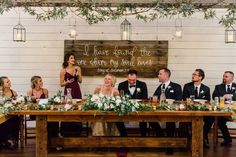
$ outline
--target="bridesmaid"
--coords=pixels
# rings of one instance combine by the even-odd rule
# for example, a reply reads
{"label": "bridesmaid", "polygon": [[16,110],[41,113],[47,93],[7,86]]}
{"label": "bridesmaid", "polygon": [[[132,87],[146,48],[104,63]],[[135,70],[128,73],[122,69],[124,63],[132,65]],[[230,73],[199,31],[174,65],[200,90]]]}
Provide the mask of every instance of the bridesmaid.
{"label": "bridesmaid", "polygon": [[[1,145],[0,147],[6,148],[13,149],[17,148],[17,146],[19,138],[19,128],[20,130],[19,124],[20,126],[19,118],[18,116],[14,116],[2,124],[0,126],[0,139]],[[4,76],[0,77],[0,85],[2,88],[3,97],[8,98],[15,98],[17,95],[16,91],[12,90],[11,87],[11,82],[8,77]]]}
{"label": "bridesmaid", "polygon": [[[31,79],[31,89],[28,90],[27,95],[27,96],[31,97],[31,99],[34,103],[39,102],[40,99],[47,99],[48,97],[48,90],[45,88],[43,88],[43,82],[41,76],[33,76]],[[58,136],[59,128],[58,122],[48,122],[48,137],[56,137]],[[34,120],[36,119],[35,116],[30,116],[30,119]]]}
{"label": "bridesmaid", "polygon": [[[82,78],[81,69],[79,66],[75,66],[76,64],[75,55],[72,53],[66,53],[64,57],[64,61],[62,65],[62,68],[60,72],[60,83],[61,87],[64,87],[64,94],[66,97],[67,93],[67,89],[71,88],[71,93],[72,99],[81,99],[82,97],[79,83],[82,83]],[[80,136],[80,135],[82,128],[82,123],[80,122],[62,122],[61,125],[61,132],[62,136]]]}
{"label": "bridesmaid", "polygon": [[48,90],[44,88],[43,87],[43,82],[41,77],[39,76],[33,76],[31,79],[31,89],[27,92],[27,96],[31,97],[32,101],[34,102],[38,102],[40,98],[41,99],[45,99],[48,98]]}
{"label": "bridesmaid", "polygon": [[70,88],[71,88],[71,94],[73,99],[80,99],[82,98],[81,93],[80,87],[79,83],[82,83],[82,78],[81,69],[79,66],[75,66],[76,63],[75,56],[73,53],[69,53],[65,55],[63,65],[62,63],[62,68],[60,72],[60,83],[61,87],[65,87],[64,90],[64,95],[67,95],[67,89]]}

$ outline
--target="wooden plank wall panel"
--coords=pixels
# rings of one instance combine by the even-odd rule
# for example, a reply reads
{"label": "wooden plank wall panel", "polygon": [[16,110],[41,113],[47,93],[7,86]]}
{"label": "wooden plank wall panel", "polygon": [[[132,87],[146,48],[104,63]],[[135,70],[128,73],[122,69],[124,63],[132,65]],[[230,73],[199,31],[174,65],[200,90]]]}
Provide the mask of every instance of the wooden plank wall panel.
{"label": "wooden plank wall panel", "polygon": [[[218,20],[214,19],[210,20],[206,20],[202,19],[202,14],[198,13],[192,17],[183,19],[183,38],[179,39],[173,38],[174,24],[174,18],[160,20],[146,23],[142,21],[138,21],[133,17],[127,17],[132,25],[132,40],[169,40],[169,46],[168,66],[172,71],[172,80],[182,85],[191,80],[191,74],[195,68],[200,68],[204,69],[206,73],[205,84],[209,85],[212,92],[215,84],[220,83],[222,79],[222,75],[225,70],[231,70],[235,72],[236,66],[236,44],[224,44],[224,28],[218,24]],[[17,24],[18,16],[14,10],[4,14],[0,18],[0,75],[8,75],[12,81],[13,88],[20,94],[25,94],[30,86],[29,80],[32,75],[41,75],[43,78],[44,86],[49,89],[50,96],[54,95],[58,89],[62,89],[59,85],[59,73],[63,59],[64,47],[64,40],[71,40],[68,35],[69,25],[69,17],[63,20],[55,20],[44,22],[39,22],[27,14],[21,13],[21,21],[27,30],[27,43],[14,43],[12,40],[12,27]],[[90,26],[83,19],[77,18],[78,23],[77,28],[78,33],[77,40],[120,40],[120,24],[124,19],[109,22],[101,23]],[[103,77],[84,77],[81,85],[83,94],[91,93],[96,85],[103,83]],[[152,95],[159,83],[157,78],[140,78],[140,80],[146,81],[149,89],[149,95]],[[217,10],[217,16],[219,17],[224,14],[224,10]],[[126,79],[124,78],[117,78],[117,84]]]}

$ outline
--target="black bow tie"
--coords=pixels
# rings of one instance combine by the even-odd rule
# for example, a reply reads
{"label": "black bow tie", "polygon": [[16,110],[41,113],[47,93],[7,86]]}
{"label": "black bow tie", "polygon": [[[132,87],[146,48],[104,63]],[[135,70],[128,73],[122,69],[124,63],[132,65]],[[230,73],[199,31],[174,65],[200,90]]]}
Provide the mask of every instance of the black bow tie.
{"label": "black bow tie", "polygon": [[128,87],[132,88],[133,87],[137,87],[135,85],[131,85]]}

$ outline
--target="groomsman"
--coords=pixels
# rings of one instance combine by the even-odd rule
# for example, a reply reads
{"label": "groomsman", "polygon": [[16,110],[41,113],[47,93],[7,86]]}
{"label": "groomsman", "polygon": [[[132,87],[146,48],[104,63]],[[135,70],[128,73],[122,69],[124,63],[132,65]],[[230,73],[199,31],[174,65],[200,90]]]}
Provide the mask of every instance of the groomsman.
{"label": "groomsman", "polygon": [[[121,94],[130,95],[131,97],[131,99],[148,99],[148,95],[146,83],[138,80],[137,78],[138,74],[136,70],[130,70],[128,71],[127,80],[123,82],[122,82],[118,85],[118,89],[120,93]],[[125,126],[123,122],[117,122],[117,127],[120,132],[121,136],[127,136],[127,134]],[[147,128],[147,123],[145,122],[141,122],[139,123],[140,127],[141,136],[146,136]]]}
{"label": "groomsman", "polygon": [[[185,84],[183,90],[183,100],[185,100],[191,96],[194,95],[195,97],[195,99],[203,99],[209,101],[210,101],[210,88],[202,83],[203,79],[205,78],[205,74],[203,70],[201,69],[197,69],[193,72],[192,77],[192,82]],[[204,146],[205,148],[209,148],[208,141],[208,137],[207,137],[210,130],[213,122],[214,122],[214,118],[212,117],[204,117]]]}
{"label": "groomsman", "polygon": [[[236,89],[236,85],[234,82],[233,84],[234,77],[234,73],[231,71],[225,71],[223,75],[223,82],[220,84],[215,86],[215,89],[213,93],[213,98],[218,97],[224,97],[225,100],[230,99],[236,100],[235,89]],[[221,130],[224,140],[221,144],[221,146],[228,146],[232,144],[232,139],[228,130],[227,124],[226,126],[227,121],[229,121],[232,119],[229,117],[219,117],[218,120],[219,129]]]}
{"label": "groomsman", "polygon": [[[158,96],[159,101],[160,99],[161,93],[164,89],[166,99],[182,100],[182,89],[180,85],[171,81],[170,82],[171,71],[167,68],[163,68],[159,70],[158,75],[159,82],[162,84],[158,86],[158,87],[154,93],[155,96]],[[166,128],[167,136],[170,137],[174,137],[175,129],[176,127],[174,122],[167,122],[166,124]],[[159,130],[160,127],[159,123],[152,122],[150,125],[153,129],[153,130],[158,129],[157,132],[159,131],[159,134],[162,134],[162,130]],[[167,152],[165,152],[169,155],[173,154],[173,149],[167,149]]]}

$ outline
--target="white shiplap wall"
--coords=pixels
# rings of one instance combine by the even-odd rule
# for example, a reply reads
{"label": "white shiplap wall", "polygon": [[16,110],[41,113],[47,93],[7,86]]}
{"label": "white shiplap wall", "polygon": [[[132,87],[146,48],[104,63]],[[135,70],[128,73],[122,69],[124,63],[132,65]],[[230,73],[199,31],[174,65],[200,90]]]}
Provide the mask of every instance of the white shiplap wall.
{"label": "white shiplap wall", "polygon": [[[218,19],[206,20],[202,19],[200,12],[192,17],[183,19],[183,27],[184,35],[182,39],[177,39],[173,38],[172,34],[174,30],[174,19],[161,19],[153,22],[147,23],[139,21],[132,17],[127,17],[132,24],[132,40],[165,40],[169,40],[169,47],[168,66],[172,71],[172,80],[183,85],[191,80],[191,74],[195,68],[201,68],[205,70],[206,74],[205,84],[209,85],[213,92],[214,85],[220,83],[222,79],[222,75],[225,70],[233,70],[236,74],[236,44],[224,44],[224,28],[218,24]],[[54,95],[58,89],[62,89],[59,85],[59,73],[63,59],[64,49],[64,40],[68,38],[69,22],[68,18],[63,20],[55,20],[44,22],[39,22],[29,15],[21,12],[21,21],[27,30],[27,42],[23,43],[17,43],[12,41],[12,27],[18,23],[18,16],[16,11],[11,11],[0,16],[0,75],[8,76],[12,81],[12,88],[16,90],[19,94],[25,95],[30,86],[30,78],[34,75],[40,75],[43,77],[44,87],[49,89],[50,96]],[[77,22],[78,40],[120,40],[120,23],[124,20],[112,21],[90,26],[82,19],[78,17]],[[102,83],[103,78],[94,76],[95,77],[84,77],[81,86],[83,94],[91,93],[97,84]],[[149,91],[149,95],[152,95],[157,85],[159,84],[156,78],[147,79],[141,78],[139,79],[147,82]],[[216,10],[219,17],[224,13],[224,10]],[[124,78],[118,78],[118,83],[126,79]]]}

